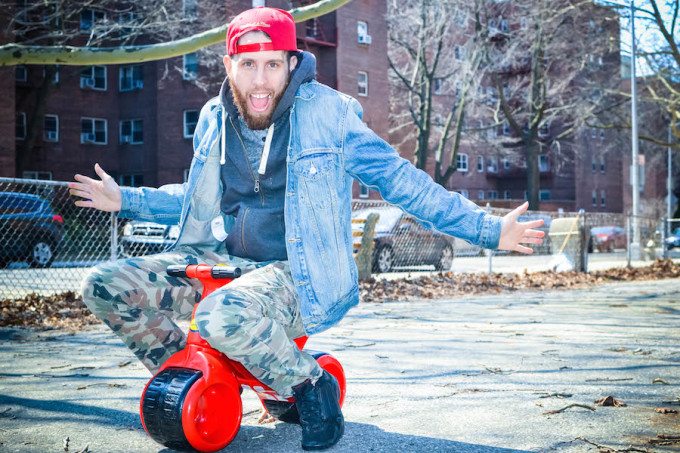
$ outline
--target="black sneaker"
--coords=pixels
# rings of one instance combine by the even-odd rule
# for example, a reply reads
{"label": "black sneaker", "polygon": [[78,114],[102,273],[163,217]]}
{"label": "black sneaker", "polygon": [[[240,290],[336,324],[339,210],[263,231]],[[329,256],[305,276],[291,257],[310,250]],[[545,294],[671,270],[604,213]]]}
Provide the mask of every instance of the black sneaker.
{"label": "black sneaker", "polygon": [[307,450],[321,450],[329,448],[336,444],[344,433],[344,419],[339,404],[340,390],[336,379],[325,370],[322,375],[313,386],[309,379],[293,388],[294,395],[302,429],[302,449]]}

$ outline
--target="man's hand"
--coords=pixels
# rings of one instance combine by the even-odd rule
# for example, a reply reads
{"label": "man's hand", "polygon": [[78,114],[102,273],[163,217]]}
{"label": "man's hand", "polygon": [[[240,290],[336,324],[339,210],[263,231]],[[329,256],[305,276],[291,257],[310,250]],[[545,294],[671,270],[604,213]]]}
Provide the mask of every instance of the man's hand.
{"label": "man's hand", "polygon": [[97,164],[95,164],[95,171],[101,180],[94,179],[78,174],[76,174],[74,179],[79,182],[69,182],[68,185],[70,194],[82,198],[82,199],[75,201],[75,206],[93,208],[109,212],[120,211],[121,207],[121,191],[119,186],[112,177],[108,174]]}
{"label": "man's hand", "polygon": [[543,231],[531,229],[541,227],[545,223],[542,219],[526,222],[517,222],[518,217],[527,211],[528,207],[528,202],[526,202],[507,214],[502,219],[502,227],[498,250],[506,250],[515,251],[526,254],[532,254],[534,249],[519,244],[542,244],[545,233]]}

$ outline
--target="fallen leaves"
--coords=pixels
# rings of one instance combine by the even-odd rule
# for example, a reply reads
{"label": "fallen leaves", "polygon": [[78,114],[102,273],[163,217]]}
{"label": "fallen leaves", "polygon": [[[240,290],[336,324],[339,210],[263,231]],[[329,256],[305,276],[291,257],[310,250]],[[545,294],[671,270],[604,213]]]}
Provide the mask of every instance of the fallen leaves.
{"label": "fallen leaves", "polygon": [[677,414],[678,412],[678,410],[670,408],[662,407],[658,407],[660,408],[656,408],[655,411],[656,413],[665,414]]}
{"label": "fallen leaves", "polygon": [[28,295],[21,299],[10,299],[0,300],[0,327],[7,326],[60,328],[70,330],[78,329],[85,325],[100,323],[83,303],[80,297],[71,291],[57,295],[43,296],[32,294]]}
{"label": "fallen leaves", "polygon": [[587,409],[591,411],[596,411],[596,408],[588,405],[578,403],[574,403],[566,406],[560,409],[547,411],[543,412],[544,415],[551,415],[560,413],[575,407]]}
{"label": "fallen leaves", "polygon": [[627,407],[626,403],[621,400],[617,399],[610,395],[605,397],[600,398],[595,401],[594,401],[596,405],[601,406],[623,407]]}

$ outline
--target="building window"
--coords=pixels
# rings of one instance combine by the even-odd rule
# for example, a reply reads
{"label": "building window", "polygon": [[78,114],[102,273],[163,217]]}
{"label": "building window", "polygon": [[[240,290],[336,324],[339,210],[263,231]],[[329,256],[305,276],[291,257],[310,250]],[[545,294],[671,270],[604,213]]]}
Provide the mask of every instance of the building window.
{"label": "building window", "polygon": [[605,156],[603,155],[604,156],[600,156],[600,171],[603,175],[605,173],[606,169],[605,160]]}
{"label": "building window", "polygon": [[499,22],[499,27],[501,31],[505,33],[509,32],[509,25],[507,20],[505,19],[501,19]]}
{"label": "building window", "polygon": [[591,158],[591,163],[592,171],[594,174],[597,170],[597,160],[595,155],[594,154]]}
{"label": "building window", "polygon": [[59,119],[57,115],[48,114],[44,116],[43,135],[44,141],[53,142],[59,142]]}
{"label": "building window", "polygon": [[28,70],[26,66],[24,65],[17,65],[15,68],[15,81],[18,82],[27,82],[28,78]]}
{"label": "building window", "polygon": [[505,136],[510,136],[511,133],[510,128],[509,122],[506,120],[502,122],[502,135]]}
{"label": "building window", "polygon": [[26,179],[43,180],[51,180],[53,179],[52,174],[52,172],[48,171],[23,171],[22,174],[22,178]]}
{"label": "building window", "polygon": [[488,159],[487,157],[488,163],[487,168],[487,172],[492,173],[497,173],[498,171],[498,164],[497,157],[489,157]]}
{"label": "building window", "polygon": [[81,138],[80,142],[83,144],[94,144],[103,145],[107,144],[107,120],[95,118],[81,118]]}
{"label": "building window", "polygon": [[80,76],[80,87],[103,91],[107,90],[107,70],[106,66],[91,66],[82,70]]}
{"label": "building window", "polygon": [[479,172],[483,172],[484,170],[484,157],[482,156],[477,156],[477,171]]}
{"label": "building window", "polygon": [[592,206],[595,207],[597,206],[597,192],[598,191],[594,190],[592,192]]}
{"label": "building window", "polygon": [[195,19],[197,16],[197,0],[183,0],[183,13],[185,18],[191,19]]}
{"label": "building window", "polygon": [[123,175],[120,175],[119,180],[119,184],[123,186],[134,187],[139,187],[143,185],[143,175],[139,174],[127,174]]}
{"label": "building window", "polygon": [[367,22],[361,21],[357,21],[357,40],[359,44],[370,45],[372,41],[372,39],[368,32],[368,26]]}
{"label": "building window", "polygon": [[143,78],[143,65],[127,65],[119,67],[119,91],[129,91],[137,89],[142,89],[144,85]]}
{"label": "building window", "polygon": [[454,55],[455,59],[460,61],[464,59],[466,53],[464,48],[460,46],[455,46],[454,49]]}
{"label": "building window", "polygon": [[548,156],[544,154],[542,154],[538,156],[539,160],[539,172],[548,172],[550,169],[550,165]]}
{"label": "building window", "polygon": [[462,196],[469,199],[469,191],[465,189],[463,189],[458,192],[462,195]]}
{"label": "building window", "polygon": [[361,96],[368,96],[368,76],[367,72],[359,71],[357,75],[358,87],[357,86],[358,95]]}
{"label": "building window", "polygon": [[313,18],[306,21],[305,34],[306,37],[317,39],[320,35],[319,28],[319,22],[318,18]]}
{"label": "building window", "polygon": [[509,190],[505,190],[503,194],[503,198],[506,200],[512,199],[511,198],[511,192]]}
{"label": "building window", "polygon": [[360,189],[359,197],[362,198],[368,198],[370,193],[370,188],[367,186],[361,183],[359,183]]}
{"label": "building window", "polygon": [[539,128],[538,133],[539,137],[546,137],[549,135],[550,131],[550,123],[549,121],[545,121]]}
{"label": "building window", "polygon": [[605,138],[605,130],[603,129],[602,128],[599,132],[599,136],[600,140],[604,140]]}
{"label": "building window", "polygon": [[184,138],[192,138],[198,121],[199,115],[199,110],[185,110],[183,113],[183,134]]}
{"label": "building window", "polygon": [[468,170],[468,155],[464,153],[457,153],[456,158],[457,170],[461,172],[467,172]]}
{"label": "building window", "polygon": [[433,81],[433,93],[436,95],[440,95],[442,94],[443,80],[442,78],[434,78]]}
{"label": "building window", "polygon": [[521,17],[520,20],[520,28],[524,30],[527,29],[528,25],[528,21],[526,17]]}
{"label": "building window", "polygon": [[19,112],[16,117],[15,138],[22,140],[26,138],[26,132],[27,128],[26,121],[26,114],[23,112]]}
{"label": "building window", "polygon": [[539,190],[539,200],[542,201],[547,201],[551,199],[551,191],[549,190]]}
{"label": "building window", "polygon": [[478,200],[484,200],[485,193],[484,190],[479,190],[478,193],[478,197],[477,195]]}
{"label": "building window", "polygon": [[498,192],[495,190],[491,190],[487,192],[487,199],[492,200],[496,200],[498,197]]}
{"label": "building window", "polygon": [[83,32],[88,32],[99,22],[103,22],[106,18],[105,12],[101,11],[97,11],[90,9],[85,9],[80,12],[80,30]]}
{"label": "building window", "polygon": [[[52,78],[52,84],[57,85],[60,81],[60,66],[58,65],[53,66],[54,72]],[[47,75],[47,67],[43,67],[43,77],[45,78]]]}
{"label": "building window", "polygon": [[195,80],[198,75],[198,58],[196,53],[191,53],[183,56],[183,80]]}
{"label": "building window", "polygon": [[600,203],[601,207],[605,207],[606,205],[606,192],[605,190],[601,190],[600,193]]}
{"label": "building window", "polygon": [[502,161],[503,167],[505,170],[509,170],[511,166],[510,160],[507,158],[503,158]]}
{"label": "building window", "polygon": [[119,143],[122,144],[126,143],[135,144],[139,144],[143,143],[143,121],[140,119],[136,119],[132,120],[122,120],[120,123],[120,130]]}

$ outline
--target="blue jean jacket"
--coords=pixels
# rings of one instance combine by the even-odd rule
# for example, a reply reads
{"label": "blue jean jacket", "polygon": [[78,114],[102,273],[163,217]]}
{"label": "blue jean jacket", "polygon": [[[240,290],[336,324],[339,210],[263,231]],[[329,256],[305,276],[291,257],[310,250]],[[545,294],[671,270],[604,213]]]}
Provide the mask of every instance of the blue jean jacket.
{"label": "blue jean jacket", "polygon": [[[314,81],[300,85],[290,114],[290,140],[287,152],[287,177],[284,214],[288,260],[301,303],[301,311],[306,332],[311,335],[335,325],[359,301],[358,278],[352,251],[351,210],[352,177],[379,191],[383,198],[417,218],[425,226],[487,248],[497,248],[501,229],[501,219],[486,212],[458,194],[449,192],[406,160],[362,122],[362,108],[356,100]],[[233,224],[233,218],[226,218],[221,214],[220,145],[223,109],[214,97],[202,109],[193,139],[194,153],[187,182],[154,188],[122,188],[122,217],[180,225],[180,235],[174,246],[193,245],[220,251],[224,245],[212,234],[211,221],[222,215],[227,234]]]}

